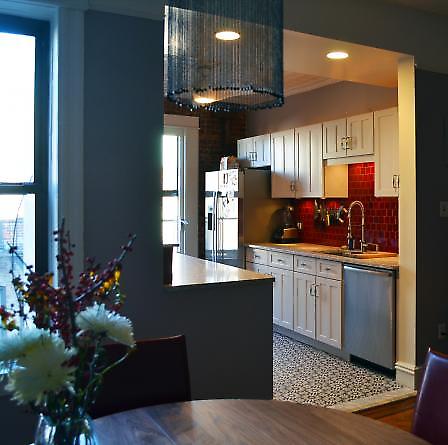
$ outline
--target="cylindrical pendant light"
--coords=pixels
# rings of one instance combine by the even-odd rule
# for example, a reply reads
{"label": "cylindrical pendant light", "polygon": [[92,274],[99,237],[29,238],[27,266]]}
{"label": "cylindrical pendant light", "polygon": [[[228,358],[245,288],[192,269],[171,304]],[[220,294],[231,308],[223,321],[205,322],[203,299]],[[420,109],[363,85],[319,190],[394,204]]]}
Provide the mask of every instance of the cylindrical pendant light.
{"label": "cylindrical pendant light", "polygon": [[192,109],[201,107],[216,111],[231,111],[252,110],[280,106],[284,103],[283,86],[283,0],[167,0],[165,31],[165,93],[168,99],[178,104]]}

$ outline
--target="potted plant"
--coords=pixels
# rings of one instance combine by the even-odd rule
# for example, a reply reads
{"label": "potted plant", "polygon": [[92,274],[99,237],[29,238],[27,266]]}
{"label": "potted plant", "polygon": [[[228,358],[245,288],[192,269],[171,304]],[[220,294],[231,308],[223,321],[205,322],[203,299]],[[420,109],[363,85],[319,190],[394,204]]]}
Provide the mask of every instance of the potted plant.
{"label": "potted plant", "polygon": [[[126,245],[122,246],[120,255],[109,262],[106,268],[102,269],[91,259],[86,259],[86,269],[80,274],[78,284],[74,284],[72,261],[73,251],[69,233],[62,224],[61,228],[54,232],[58,248],[57,260],[58,284],[54,284],[53,273],[37,274],[31,266],[26,266],[25,277],[16,276],[12,270],[13,284],[17,297],[17,306],[10,308],[0,306],[0,324],[3,331],[0,336],[0,367],[5,369],[6,387],[16,402],[30,406],[40,416],[35,438],[35,445],[96,445],[91,419],[88,414],[105,373],[124,360],[135,346],[132,324],[129,319],[119,314],[124,298],[119,285],[123,259],[132,247],[135,237],[131,235]],[[116,363],[107,363],[104,356],[104,345],[108,342],[118,342],[127,346],[125,355]],[[23,262],[15,246],[10,246],[10,252],[15,260]]]}

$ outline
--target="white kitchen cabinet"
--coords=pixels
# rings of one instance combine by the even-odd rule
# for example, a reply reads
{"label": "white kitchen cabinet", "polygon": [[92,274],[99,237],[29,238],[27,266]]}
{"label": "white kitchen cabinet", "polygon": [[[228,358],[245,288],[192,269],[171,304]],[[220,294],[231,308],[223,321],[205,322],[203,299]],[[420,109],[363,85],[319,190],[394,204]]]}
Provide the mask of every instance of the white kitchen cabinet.
{"label": "white kitchen cabinet", "polygon": [[388,109],[379,111],[374,113],[374,133],[375,155],[375,197],[394,197],[398,196],[399,188],[399,156],[398,133],[398,107]]}
{"label": "white kitchen cabinet", "polygon": [[259,167],[270,166],[271,152],[271,139],[270,134],[242,139],[237,141],[238,151],[238,158],[242,163],[242,167]]}
{"label": "white kitchen cabinet", "polygon": [[312,275],[294,272],[294,331],[311,338],[316,338],[316,333],[315,329],[316,325],[315,302],[315,297],[314,293],[316,276]]}
{"label": "white kitchen cabinet", "polygon": [[251,166],[258,167],[263,167],[271,165],[271,138],[270,134],[257,136],[253,138],[253,153],[251,161]]}
{"label": "white kitchen cabinet", "polygon": [[341,281],[316,276],[316,295],[315,299],[316,305],[316,339],[320,341],[336,348],[341,349],[342,345],[342,290]]}
{"label": "white kitchen cabinet", "polygon": [[241,165],[244,167],[250,166],[250,159],[254,150],[254,142],[253,138],[246,138],[237,141],[237,156],[240,161]]}
{"label": "white kitchen cabinet", "polygon": [[324,176],[322,154],[322,124],[308,126],[295,129],[295,157],[297,164],[296,193],[296,198],[315,197],[324,197]]}
{"label": "white kitchen cabinet", "polygon": [[293,329],[294,304],[293,291],[294,281],[293,272],[287,270],[270,267],[266,270],[274,277],[273,298],[273,322],[288,329]]}
{"label": "white kitchen cabinet", "polygon": [[359,115],[353,116],[344,119],[340,119],[323,123],[323,159],[334,159],[354,156],[369,155],[374,153],[374,148],[373,113],[367,113]]}
{"label": "white kitchen cabinet", "polygon": [[363,114],[347,118],[347,141],[346,148],[347,146],[346,155],[349,156],[357,156],[373,154],[374,152],[374,133],[373,112]]}
{"label": "white kitchen cabinet", "polygon": [[271,182],[272,198],[296,198],[295,188],[296,174],[296,168],[294,144],[294,129],[271,134]]}
{"label": "white kitchen cabinet", "polygon": [[246,269],[261,273],[268,274],[274,277],[273,292],[273,323],[332,346],[338,349],[342,349],[342,263],[335,261],[324,260],[263,248],[252,248],[246,247],[246,258]]}
{"label": "white kitchen cabinet", "polygon": [[337,158],[346,157],[346,141],[347,131],[346,118],[340,119],[323,123],[323,159],[333,159]]}

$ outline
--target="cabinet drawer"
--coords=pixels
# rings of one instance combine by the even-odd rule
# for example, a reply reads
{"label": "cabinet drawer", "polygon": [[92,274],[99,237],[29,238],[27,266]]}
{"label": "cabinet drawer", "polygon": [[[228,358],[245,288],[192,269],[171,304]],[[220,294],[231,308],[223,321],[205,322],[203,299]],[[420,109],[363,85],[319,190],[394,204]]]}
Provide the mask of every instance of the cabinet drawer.
{"label": "cabinet drawer", "polygon": [[317,260],[317,269],[316,274],[320,277],[328,278],[338,280],[342,280],[342,264],[339,262],[330,261],[322,260]]}
{"label": "cabinet drawer", "polygon": [[270,252],[269,257],[271,266],[280,268],[284,269],[293,270],[293,256],[292,254],[288,254],[276,252]]}
{"label": "cabinet drawer", "polygon": [[315,273],[316,275],[316,260],[317,259],[308,257],[300,256],[295,256],[294,259],[294,271],[296,272],[300,272],[314,275]]}
{"label": "cabinet drawer", "polygon": [[246,261],[249,262],[258,264],[267,265],[269,264],[269,252],[265,250],[261,249],[253,248],[248,247],[247,249],[246,247]]}

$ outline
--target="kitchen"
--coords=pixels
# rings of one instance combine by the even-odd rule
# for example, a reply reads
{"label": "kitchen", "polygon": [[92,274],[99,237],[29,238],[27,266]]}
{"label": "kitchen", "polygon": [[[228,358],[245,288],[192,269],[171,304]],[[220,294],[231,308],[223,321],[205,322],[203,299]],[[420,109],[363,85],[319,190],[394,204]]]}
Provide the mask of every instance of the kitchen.
{"label": "kitchen", "polygon": [[[273,300],[274,331],[344,359],[360,361],[391,376],[395,375],[396,355],[396,315],[399,269],[399,177],[398,61],[404,55],[285,31],[285,86],[287,101],[283,108],[248,113],[246,133],[248,137],[238,140],[238,162],[245,173],[232,170],[206,174],[206,258],[236,266],[245,268],[275,277]],[[331,48],[342,48],[349,54],[349,59],[320,61]],[[284,239],[275,239],[276,229],[284,225]],[[296,52],[304,65],[288,62]],[[291,65],[302,73],[286,72]],[[221,203],[215,213],[213,199]],[[407,386],[401,377],[398,370],[397,381]],[[238,208],[241,216],[237,231]]]}

